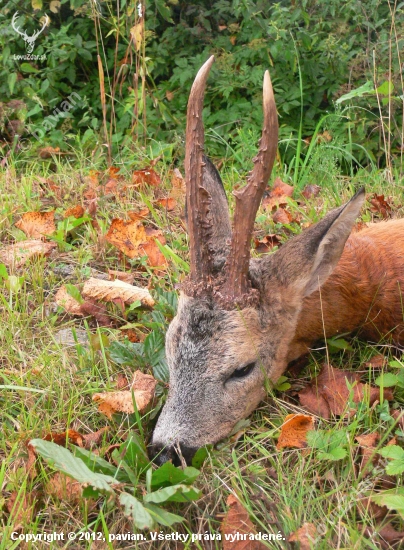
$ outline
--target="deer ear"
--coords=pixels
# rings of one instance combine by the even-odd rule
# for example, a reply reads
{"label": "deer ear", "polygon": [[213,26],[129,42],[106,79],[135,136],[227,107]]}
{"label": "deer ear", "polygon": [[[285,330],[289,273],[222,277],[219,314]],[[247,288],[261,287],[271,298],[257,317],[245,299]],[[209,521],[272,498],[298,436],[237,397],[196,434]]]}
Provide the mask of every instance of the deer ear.
{"label": "deer ear", "polygon": [[[202,186],[208,195],[210,204],[209,207],[209,214],[211,217],[211,222],[212,234],[209,245],[210,251],[213,258],[213,265],[214,271],[219,272],[223,266],[227,256],[229,249],[232,231],[231,227],[227,197],[219,173],[211,161],[204,155],[203,160]],[[185,213],[186,222],[188,220],[187,207]]]}
{"label": "deer ear", "polygon": [[361,188],[347,204],[329,213],[319,222],[306,230],[300,235],[290,241],[275,254],[274,261],[276,265],[277,279],[287,286],[297,286],[304,296],[308,296],[322,285],[331,274],[336,266],[342,254],[346,242],[365,199],[364,188]]}

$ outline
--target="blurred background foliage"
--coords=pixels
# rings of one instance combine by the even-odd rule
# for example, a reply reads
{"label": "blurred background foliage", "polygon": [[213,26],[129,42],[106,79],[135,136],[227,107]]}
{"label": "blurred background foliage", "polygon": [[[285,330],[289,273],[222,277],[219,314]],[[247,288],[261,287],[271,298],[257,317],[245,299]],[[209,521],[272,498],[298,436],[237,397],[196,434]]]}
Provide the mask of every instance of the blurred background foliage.
{"label": "blurred background foliage", "polygon": [[[291,163],[309,150],[311,140],[331,142],[342,158],[364,164],[374,163],[383,167],[402,157],[403,78],[401,53],[404,39],[403,4],[386,0],[300,0],[273,2],[266,0],[205,0],[186,2],[179,0],[105,0],[3,0],[0,18],[0,133],[2,142],[16,145],[22,136],[41,146],[48,145],[66,150],[79,142],[85,148],[106,147],[110,159],[124,146],[149,143],[156,155],[161,151],[181,151],[188,93],[197,69],[213,53],[216,57],[205,99],[205,123],[210,154],[219,158],[231,152],[254,150],[261,123],[261,89],[264,70],[269,68],[274,86],[280,120],[280,151],[285,162]],[[16,59],[27,54],[24,38],[13,29],[12,20],[17,11],[17,25],[30,36],[40,28],[46,14],[51,18],[49,24],[35,42],[34,59]],[[60,106],[74,93],[80,97],[66,111]]]}

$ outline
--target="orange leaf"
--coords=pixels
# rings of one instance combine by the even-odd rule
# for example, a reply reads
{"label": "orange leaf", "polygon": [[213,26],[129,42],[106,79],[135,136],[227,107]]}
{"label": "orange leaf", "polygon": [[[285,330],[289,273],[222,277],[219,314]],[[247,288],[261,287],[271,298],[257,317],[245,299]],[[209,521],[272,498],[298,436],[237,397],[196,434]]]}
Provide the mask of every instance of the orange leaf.
{"label": "orange leaf", "polygon": [[306,522],[296,531],[287,538],[289,542],[300,542],[300,550],[313,550],[315,547],[315,543],[317,536],[317,531],[315,526],[311,523]]}
{"label": "orange leaf", "polygon": [[124,272],[108,269],[108,278],[111,282],[117,279],[125,282],[129,284],[133,284],[135,277],[136,276],[132,273]]}
{"label": "orange leaf", "polygon": [[4,247],[0,252],[0,262],[4,263],[7,266],[13,268],[17,268],[23,265],[31,258],[39,256],[46,256],[50,254],[53,249],[57,247],[57,244],[53,242],[45,242],[38,240],[32,240],[28,241],[23,241]]}
{"label": "orange leaf", "polygon": [[159,199],[155,202],[158,204],[168,211],[172,211],[174,210],[176,206],[176,202],[175,199],[171,198],[165,198]]}
{"label": "orange leaf", "polygon": [[[222,523],[221,528],[223,539],[223,550],[263,550],[267,547],[258,540],[249,540],[248,535],[256,533],[255,529],[250,519],[247,511],[240,502],[234,495],[230,494],[227,500],[227,504],[229,509]],[[246,536],[246,540],[239,540]]]}
{"label": "orange leaf", "polygon": [[307,442],[306,440],[307,432],[314,429],[314,417],[300,414],[292,414],[286,416],[285,420],[282,426],[279,438],[276,447],[279,450],[283,448],[303,448],[307,447]]}
{"label": "orange leaf", "polygon": [[39,239],[47,235],[51,235],[56,229],[54,218],[54,210],[49,212],[28,212],[22,215],[21,219],[15,223],[15,226],[22,230],[27,236],[35,239]]}
{"label": "orange leaf", "polygon": [[83,447],[83,436],[74,430],[69,429],[65,432],[61,433],[51,433],[42,438],[46,441],[51,441],[58,445],[65,447],[68,441],[80,447]]}
{"label": "orange leaf", "polygon": [[67,209],[63,214],[64,218],[67,218],[71,216],[77,219],[83,217],[85,211],[83,207],[81,205],[77,205],[77,206]]}
{"label": "orange leaf", "polygon": [[134,171],[132,175],[132,183],[136,185],[145,184],[149,185],[154,186],[160,185],[161,181],[160,177],[153,169],[150,168],[141,170]]}
{"label": "orange leaf", "polygon": [[67,292],[65,285],[62,285],[57,291],[55,296],[55,300],[56,304],[63,308],[68,313],[72,315],[82,316],[84,315],[81,309],[81,304]]}

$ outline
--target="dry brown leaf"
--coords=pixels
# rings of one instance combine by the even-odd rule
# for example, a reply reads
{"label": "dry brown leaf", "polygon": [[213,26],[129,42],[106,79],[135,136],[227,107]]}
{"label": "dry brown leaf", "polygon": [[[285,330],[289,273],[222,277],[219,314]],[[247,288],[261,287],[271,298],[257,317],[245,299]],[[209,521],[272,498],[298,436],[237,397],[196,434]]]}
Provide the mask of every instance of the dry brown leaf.
{"label": "dry brown leaf", "polygon": [[30,479],[35,479],[35,478],[37,474],[35,466],[36,460],[36,453],[34,448],[28,441],[26,447],[27,445],[28,458],[26,464],[26,469]]}
{"label": "dry brown leaf", "polygon": [[129,258],[135,258],[147,255],[149,265],[154,267],[165,266],[167,262],[155,242],[156,238],[161,244],[165,244],[165,240],[161,231],[149,228],[145,228],[139,221],[126,221],[119,219],[114,219],[106,236],[106,240],[115,246]]}
{"label": "dry brown leaf", "polygon": [[[110,420],[113,414],[118,412],[120,413],[133,414],[135,410],[133,404],[132,391],[118,391],[116,392],[107,392],[94,394],[92,398],[94,402],[98,403],[98,411],[106,415]],[[142,414],[147,410],[153,399],[150,397],[150,392],[138,391],[134,391],[133,393],[138,411]]]}
{"label": "dry brown leaf", "polygon": [[313,184],[309,184],[303,189],[302,194],[306,199],[309,199],[318,196],[321,190],[321,187],[317,185]]}
{"label": "dry brown leaf", "polygon": [[167,198],[158,199],[156,202],[158,204],[163,208],[168,211],[172,211],[175,209],[176,205],[177,204],[175,199],[171,197]]}
{"label": "dry brown leaf", "polygon": [[48,146],[43,148],[38,151],[39,156],[43,159],[47,159],[52,158],[53,155],[57,154],[61,154],[60,149],[59,147],[53,148],[55,147]]}
{"label": "dry brown leaf", "polygon": [[46,486],[47,493],[60,500],[66,501],[73,505],[76,505],[80,503],[82,496],[82,489],[81,484],[77,481],[60,472],[56,472],[49,480]]}
{"label": "dry brown leaf", "polygon": [[131,285],[133,284],[135,277],[133,273],[117,271],[108,269],[108,278],[110,281],[119,280],[127,283]]}
{"label": "dry brown leaf", "polygon": [[4,263],[7,267],[18,268],[24,265],[30,258],[41,256],[48,256],[52,250],[56,248],[57,244],[53,242],[45,242],[38,240],[29,240],[25,241],[19,242],[7,246],[0,250],[0,262]]}
{"label": "dry brown leaf", "polygon": [[267,196],[263,199],[262,203],[263,209],[271,211],[275,206],[279,206],[287,204],[287,200],[292,197],[293,193],[293,187],[285,183],[278,177],[274,181],[272,188]]}
{"label": "dry brown leaf", "polygon": [[82,295],[87,298],[93,298],[104,301],[114,301],[118,299],[122,300],[126,304],[130,304],[139,300],[144,307],[153,307],[155,303],[148,290],[131,285],[121,280],[109,281],[101,279],[91,278],[85,282],[82,291]]}
{"label": "dry brown leaf", "polygon": [[291,214],[286,210],[280,207],[276,211],[273,215],[272,218],[274,223],[286,224],[290,224],[292,222],[293,218]]}
{"label": "dry brown leaf", "polygon": [[128,390],[130,386],[129,380],[127,378],[123,373],[118,373],[117,378],[116,385],[118,390]]}
{"label": "dry brown leaf", "polygon": [[166,98],[168,101],[172,101],[174,97],[174,93],[168,90],[166,90],[165,94]]}
{"label": "dry brown leaf", "polygon": [[306,522],[301,527],[288,537],[289,542],[300,542],[300,550],[312,550],[315,548],[315,544],[317,537],[317,530],[313,523]]}
{"label": "dry brown leaf", "polygon": [[70,295],[69,295],[65,286],[66,285],[62,285],[58,290],[55,296],[55,300],[56,304],[64,309],[68,313],[72,315],[85,316],[81,309],[81,304]]}
{"label": "dry brown leaf", "polygon": [[254,241],[254,245],[257,252],[261,253],[265,253],[271,250],[276,246],[278,246],[281,244],[279,236],[275,234],[271,234],[264,237],[260,240],[259,240],[255,238]]}
{"label": "dry brown leaf", "polygon": [[24,232],[27,236],[35,239],[39,239],[53,234],[56,229],[54,218],[54,210],[49,212],[28,212],[23,214],[20,220],[15,223],[15,226]]}
{"label": "dry brown leaf", "polygon": [[61,433],[50,433],[42,438],[46,441],[51,441],[58,445],[65,447],[68,442],[72,443],[77,446],[82,447],[84,446],[83,440],[83,436],[75,430],[70,429],[65,432]]}
{"label": "dry brown leaf", "polygon": [[97,431],[82,436],[84,444],[84,448],[90,450],[98,446],[102,440],[104,436],[109,430],[109,426],[105,426]]}
{"label": "dry brown leaf", "polygon": [[379,195],[375,194],[371,196],[369,200],[371,204],[370,211],[374,213],[380,213],[383,219],[385,219],[391,216],[391,212],[392,208],[383,195]]}
{"label": "dry brown leaf", "polygon": [[80,312],[86,316],[90,316],[94,317],[100,327],[101,326],[106,327],[111,326],[112,322],[113,322],[108,313],[105,305],[94,299],[88,297],[80,306]]}
{"label": "dry brown leaf", "polygon": [[12,527],[13,531],[18,531],[22,527],[31,523],[34,515],[37,502],[37,496],[36,492],[27,493],[18,495],[18,491],[14,491],[5,502],[5,506],[10,516],[9,522]]}
{"label": "dry brown leaf", "polygon": [[291,414],[286,416],[284,423],[282,425],[279,438],[276,447],[279,450],[286,448],[303,448],[307,447],[307,432],[314,429],[314,417],[300,414]]}
{"label": "dry brown leaf", "polygon": [[370,360],[366,362],[364,366],[368,368],[379,369],[383,368],[386,363],[386,359],[383,355],[379,354],[373,356]]}
{"label": "dry brown leaf", "polygon": [[177,201],[181,202],[185,202],[185,195],[186,191],[185,182],[184,178],[178,168],[174,168],[171,178],[171,188],[170,197]]}
{"label": "dry brown leaf", "polygon": [[[376,445],[379,440],[379,434],[375,432],[363,435],[357,436],[356,435],[355,439],[359,444],[361,450],[362,458],[360,469],[363,472],[369,468],[373,464],[378,460],[377,454],[375,453]],[[369,462],[372,461],[372,463]]]}
{"label": "dry brown leaf", "polygon": [[[263,543],[258,540],[232,540],[233,537],[237,537],[237,534],[244,535],[256,534],[255,529],[250,519],[247,511],[240,502],[234,495],[230,494],[227,500],[227,504],[229,508],[225,517],[221,525],[221,529],[223,540],[223,550],[263,550],[267,547]],[[225,540],[225,535],[230,535],[229,540]]]}
{"label": "dry brown leaf", "polygon": [[156,186],[160,185],[161,181],[160,177],[153,169],[149,168],[149,169],[138,170],[133,172],[132,177],[132,183],[136,185],[147,184],[152,186]]}
{"label": "dry brown leaf", "polygon": [[138,221],[143,220],[148,216],[150,212],[148,208],[144,207],[139,211],[138,212],[134,211],[128,211],[127,214],[131,221]]}
{"label": "dry brown leaf", "polygon": [[154,398],[155,388],[157,384],[156,380],[153,376],[146,374],[142,373],[139,369],[134,374],[132,379],[131,388],[135,391],[142,391],[150,393]]}
{"label": "dry brown leaf", "polygon": [[[380,388],[376,388],[360,382],[360,374],[349,371],[341,370],[325,365],[318,376],[311,383],[311,384],[302,390],[298,394],[301,405],[308,411],[328,419],[330,418],[331,414],[339,416],[343,414],[349,401],[350,391],[347,385],[347,381],[352,388],[353,396],[353,401],[357,403],[368,397],[371,405],[380,398]],[[393,400],[393,394],[390,388],[385,388],[383,391],[384,399]]]}
{"label": "dry brown leaf", "polygon": [[72,207],[66,210],[63,215],[65,219],[71,216],[77,219],[83,217],[83,216],[85,212],[84,208],[80,205],[76,205],[75,207]]}
{"label": "dry brown leaf", "polygon": [[388,510],[386,506],[380,506],[373,502],[371,496],[364,496],[366,497],[359,498],[357,502],[359,512],[361,516],[368,517],[370,516],[377,520],[383,519],[387,514]]}

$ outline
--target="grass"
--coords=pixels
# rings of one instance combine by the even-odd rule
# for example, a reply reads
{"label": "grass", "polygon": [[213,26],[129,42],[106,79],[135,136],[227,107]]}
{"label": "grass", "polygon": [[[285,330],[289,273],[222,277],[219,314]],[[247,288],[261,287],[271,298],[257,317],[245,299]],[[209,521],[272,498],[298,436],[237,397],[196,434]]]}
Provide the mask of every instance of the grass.
{"label": "grass", "polygon": [[[186,270],[187,242],[178,209],[172,214],[155,205],[154,199],[170,193],[170,165],[161,160],[155,168],[162,176],[162,184],[157,188],[129,189],[118,197],[99,197],[96,216],[101,228],[99,233],[89,224],[81,226],[75,235],[70,234],[51,258],[32,261],[16,274],[25,277],[20,289],[12,293],[3,283],[0,296],[0,393],[2,428],[0,443],[2,493],[1,550],[16,548],[20,543],[11,541],[11,533],[99,533],[104,535],[134,531],[133,524],[110,499],[62,499],[50,489],[54,470],[41,460],[37,462],[38,475],[33,479],[27,469],[27,441],[71,428],[85,435],[108,425],[111,429],[100,445],[101,457],[110,445],[123,441],[128,431],[126,419],[115,418],[111,421],[97,411],[91,399],[93,393],[114,390],[118,373],[130,375],[134,367],[114,363],[103,345],[122,338],[119,328],[97,328],[92,320],[73,318],[56,309],[53,303],[55,292],[63,283],[80,284],[93,272],[104,273],[109,269],[131,269],[139,286],[149,286],[159,305],[155,316],[137,310],[126,320],[117,306],[110,306],[110,312],[121,325],[132,323],[141,339],[154,330],[164,331],[173,314],[161,296],[162,291],[171,292]],[[360,511],[359,500],[379,490],[385,476],[386,461],[379,462],[366,477],[361,470],[357,435],[377,431],[382,437],[379,447],[383,447],[396,431],[399,445],[404,438],[384,405],[360,405],[349,419],[317,420],[316,429],[345,434],[347,457],[335,461],[323,459],[317,449],[277,451],[275,447],[280,428],[287,414],[301,411],[293,391],[301,388],[317,372],[325,358],[324,351],[313,352],[303,376],[290,380],[293,389],[271,395],[250,418],[248,426],[210,452],[196,483],[204,494],[196,502],[168,505],[167,509],[184,517],[185,522],[172,528],[182,533],[219,533],[229,494],[235,493],[248,511],[257,531],[280,533],[286,538],[306,522],[313,523],[317,530],[316,549],[340,548],[361,549],[381,548],[380,538],[365,536],[364,528],[375,534],[381,525],[368,506]],[[0,240],[3,245],[26,237],[14,224],[16,217],[26,211],[54,209],[60,214],[67,208],[82,203],[90,170],[99,169],[88,157],[54,159],[44,162],[32,157],[28,160],[18,156],[12,157],[0,179]],[[149,224],[164,230],[171,252],[169,269],[164,275],[145,265],[144,260],[127,262],[103,237],[114,217],[125,217],[126,213],[146,204],[150,207]],[[365,185],[367,192],[391,196],[395,216],[403,216],[399,206],[403,203],[402,180],[387,185],[382,172],[360,170],[351,179],[335,173],[323,182],[320,195],[306,201],[297,193],[300,204],[290,201],[289,210],[304,223],[315,222],[333,207],[347,200],[360,185]],[[331,354],[331,363],[337,367],[362,371],[365,382],[378,376],[362,366],[380,349],[352,338],[352,351],[347,349]],[[109,543],[82,539],[76,548],[182,548],[177,542]],[[290,229],[272,223],[271,216],[261,210],[258,215],[257,236],[278,233],[283,241],[302,228],[297,223]],[[133,427],[148,442],[155,422],[152,412],[136,422]],[[224,172],[227,192],[244,173],[227,162]],[[30,542],[21,548],[72,548],[67,541]],[[57,342],[60,330],[74,327],[75,342],[70,346]],[[201,541],[185,544],[185,548],[220,548],[220,543]],[[305,166],[305,179],[315,178],[322,165],[313,161],[311,167]],[[404,528],[400,515],[390,510],[389,519],[399,531]],[[293,544],[283,540],[267,543],[267,548],[292,548]],[[333,160],[331,149],[324,148],[312,158]],[[386,345],[382,350],[388,361],[402,356]],[[397,390],[393,407],[399,410],[403,405],[403,390]],[[40,178],[47,178],[60,187],[60,194],[53,192]],[[147,165],[143,150],[135,153],[140,168]],[[92,335],[89,345],[79,343],[84,331]],[[363,214],[363,221],[369,221],[375,216],[367,209]],[[130,182],[130,173],[121,162],[126,184]],[[159,389],[164,398],[167,389],[163,383]],[[30,504],[32,499],[38,500],[35,509]],[[159,528],[165,533],[171,533],[171,528]],[[396,484],[401,485],[401,476],[396,476]],[[141,480],[141,491],[147,490]]]}

